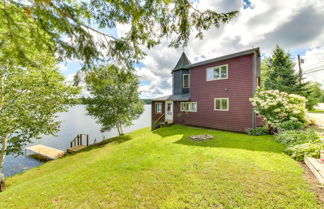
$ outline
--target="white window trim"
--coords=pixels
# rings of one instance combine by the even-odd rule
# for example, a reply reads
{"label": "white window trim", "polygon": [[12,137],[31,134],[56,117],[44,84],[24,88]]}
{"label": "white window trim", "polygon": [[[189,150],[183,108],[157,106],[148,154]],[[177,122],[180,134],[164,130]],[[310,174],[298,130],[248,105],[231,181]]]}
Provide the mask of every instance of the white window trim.
{"label": "white window trim", "polygon": [[[183,75],[183,88],[190,88],[190,74],[184,74]],[[187,75],[188,75],[188,87],[185,87],[184,84],[184,77]]]}
{"label": "white window trim", "polygon": [[[224,64],[226,65],[220,65],[207,68],[206,69],[206,79],[207,83],[208,81],[223,80],[228,79],[228,70],[229,72],[228,68],[228,64]],[[226,77],[227,78],[221,78],[208,80],[208,70],[218,68],[224,67],[222,66],[226,66],[226,72],[227,70]],[[220,73],[221,75],[221,72]]]}
{"label": "white window trim", "polygon": [[[197,102],[180,102],[180,111],[183,112],[197,112],[198,106],[197,107]],[[183,110],[182,105],[184,103],[195,103],[196,105],[196,110],[195,111],[189,110]]]}
{"label": "white window trim", "polygon": [[[229,111],[229,98],[214,98],[214,111]],[[216,109],[216,101],[217,99],[221,99],[219,100],[226,99],[227,101],[227,109]],[[222,108],[222,102],[220,103],[221,105]]]}
{"label": "white window trim", "polygon": [[[155,105],[155,114],[162,114],[163,110],[162,111],[163,105],[163,103],[161,102],[156,102]],[[158,104],[162,105],[161,106],[161,110],[160,108],[161,111],[160,112],[156,111],[158,110],[157,107]]]}

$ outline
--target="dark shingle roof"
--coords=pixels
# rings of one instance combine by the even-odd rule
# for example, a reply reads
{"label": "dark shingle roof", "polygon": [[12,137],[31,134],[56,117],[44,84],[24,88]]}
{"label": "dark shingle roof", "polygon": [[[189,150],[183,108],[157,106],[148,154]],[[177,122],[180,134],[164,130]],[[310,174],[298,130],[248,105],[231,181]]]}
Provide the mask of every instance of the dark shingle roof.
{"label": "dark shingle roof", "polygon": [[187,69],[187,67],[185,67],[191,64],[191,62],[190,61],[184,52],[183,52],[178,62],[175,67],[172,71],[183,69]]}
{"label": "dark shingle roof", "polygon": [[199,66],[215,62],[229,59],[237,57],[246,55],[251,54],[255,52],[257,52],[258,56],[260,56],[260,52],[259,48],[254,48],[247,50],[238,52],[236,53],[231,54],[219,57],[218,57],[211,59],[196,63],[190,64],[184,67],[186,68],[190,68]]}
{"label": "dark shingle roof", "polygon": [[188,92],[187,94],[172,95],[156,98],[151,100],[154,101],[188,101],[190,100],[190,96]]}

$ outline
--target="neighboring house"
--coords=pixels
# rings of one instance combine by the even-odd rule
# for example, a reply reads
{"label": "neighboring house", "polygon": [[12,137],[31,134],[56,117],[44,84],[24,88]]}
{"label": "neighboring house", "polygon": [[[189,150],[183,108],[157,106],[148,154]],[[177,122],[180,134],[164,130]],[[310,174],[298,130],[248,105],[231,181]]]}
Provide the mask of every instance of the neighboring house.
{"label": "neighboring house", "polygon": [[262,124],[262,119],[257,116],[249,100],[253,96],[256,89],[260,84],[260,52],[259,48],[255,48],[248,50],[239,52],[220,57],[215,58],[200,62],[191,64],[185,53],[182,54],[178,62],[172,72],[172,95],[154,99],[152,99],[152,128],[154,129],[156,124],[160,122],[183,124],[239,132],[245,132],[249,128],[253,128]]}

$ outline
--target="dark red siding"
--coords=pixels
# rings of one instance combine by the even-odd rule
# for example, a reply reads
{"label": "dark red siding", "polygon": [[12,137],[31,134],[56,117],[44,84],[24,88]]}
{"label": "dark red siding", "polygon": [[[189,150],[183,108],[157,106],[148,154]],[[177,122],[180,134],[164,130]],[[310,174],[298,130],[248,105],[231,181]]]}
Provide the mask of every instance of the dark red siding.
{"label": "dark red siding", "polygon": [[[175,102],[174,107],[174,122],[190,125],[212,128],[232,131],[245,132],[247,129],[252,127],[252,106],[249,100],[252,96],[253,92],[252,70],[253,66],[253,54],[231,59],[195,67],[190,69],[190,100],[197,103],[197,112],[192,112],[184,114],[180,114],[180,102]],[[228,79],[211,81],[206,81],[206,68],[227,64],[228,64]],[[214,111],[214,98],[229,98],[229,111]]]}
{"label": "dark red siding", "polygon": [[[164,115],[165,113],[165,102],[163,101],[152,101],[152,109],[151,107],[152,113],[152,122],[153,122],[159,119],[163,113]],[[156,103],[162,103],[162,113],[156,113],[155,106]],[[163,116],[160,120],[160,121],[164,121],[165,120],[165,116],[163,115]]]}

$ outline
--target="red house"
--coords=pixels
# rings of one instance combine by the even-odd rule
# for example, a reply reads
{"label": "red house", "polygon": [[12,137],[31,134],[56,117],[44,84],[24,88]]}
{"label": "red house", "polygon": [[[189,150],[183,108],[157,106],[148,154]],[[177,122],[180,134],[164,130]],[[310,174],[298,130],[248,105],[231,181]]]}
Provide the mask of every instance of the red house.
{"label": "red house", "polygon": [[259,48],[247,50],[223,56],[192,64],[187,57],[185,53],[182,54],[172,73],[173,82],[172,87],[172,95],[154,99],[152,99],[152,129],[154,129],[161,123],[170,123],[183,124],[202,127],[240,132],[246,132],[247,129],[256,127],[262,123],[261,119],[257,117],[249,100],[253,95],[257,87],[260,83],[260,52]]}

